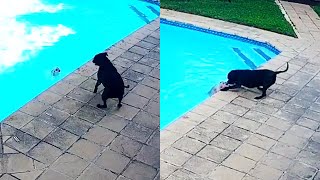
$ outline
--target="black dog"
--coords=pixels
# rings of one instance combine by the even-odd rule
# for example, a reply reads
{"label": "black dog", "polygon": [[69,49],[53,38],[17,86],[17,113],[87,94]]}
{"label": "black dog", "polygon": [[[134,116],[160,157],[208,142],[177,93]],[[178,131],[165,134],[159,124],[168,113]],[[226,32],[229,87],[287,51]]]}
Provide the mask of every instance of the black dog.
{"label": "black dog", "polygon": [[226,91],[230,89],[241,88],[239,87],[244,86],[248,88],[257,88],[262,91],[262,95],[254,98],[255,99],[260,99],[266,96],[266,93],[267,89],[275,83],[277,74],[282,73],[287,71],[289,67],[289,65],[287,62],[287,68],[283,71],[273,71],[264,69],[260,70],[233,70],[228,73],[228,78],[227,85],[230,85],[220,90],[222,91]]}
{"label": "black dog", "polygon": [[97,76],[98,79],[94,89],[94,93],[96,93],[99,85],[102,83],[105,88],[104,89],[102,95],[103,105],[97,104],[98,109],[99,108],[107,108],[107,106],[106,102],[108,98],[118,98],[119,102],[117,106],[119,108],[122,106],[121,103],[124,93],[124,88],[129,88],[129,85],[125,86],[123,80],[121,76],[117,71],[117,70],[110,61],[107,56],[108,54],[106,52],[102,53],[96,54],[92,62],[99,67],[98,71]]}

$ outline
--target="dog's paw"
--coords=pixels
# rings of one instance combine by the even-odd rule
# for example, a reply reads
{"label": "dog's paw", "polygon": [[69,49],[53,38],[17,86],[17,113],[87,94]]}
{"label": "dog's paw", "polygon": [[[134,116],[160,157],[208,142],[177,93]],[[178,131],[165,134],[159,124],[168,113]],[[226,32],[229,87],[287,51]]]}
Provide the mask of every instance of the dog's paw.
{"label": "dog's paw", "polygon": [[254,99],[258,100],[263,98],[264,97],[266,96],[259,96],[254,98]]}
{"label": "dog's paw", "polygon": [[228,88],[223,88],[221,89],[219,90],[221,91],[228,91]]}
{"label": "dog's paw", "polygon": [[97,90],[94,90],[93,93],[97,93]]}
{"label": "dog's paw", "polygon": [[106,108],[108,107],[103,105],[97,104],[97,107],[100,108]]}
{"label": "dog's paw", "polygon": [[122,107],[122,104],[118,104],[117,107],[120,108]]}

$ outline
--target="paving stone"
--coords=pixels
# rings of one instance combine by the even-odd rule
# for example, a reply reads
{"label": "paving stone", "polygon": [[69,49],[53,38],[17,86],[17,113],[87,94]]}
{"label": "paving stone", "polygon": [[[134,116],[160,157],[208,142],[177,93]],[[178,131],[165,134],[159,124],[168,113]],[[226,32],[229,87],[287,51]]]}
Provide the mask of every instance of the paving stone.
{"label": "paving stone", "polygon": [[182,166],[186,161],[192,157],[192,155],[185,152],[172,147],[169,147],[160,153],[160,159],[164,161],[174,165],[177,166]]}
{"label": "paving stone", "polygon": [[170,175],[166,180],[190,180],[194,179],[201,180],[205,180],[198,175],[192,172],[185,169],[179,169],[177,170]]}
{"label": "paving stone", "polygon": [[82,102],[86,103],[90,101],[89,100],[93,98],[95,95],[94,93],[89,91],[82,88],[76,87],[78,88],[76,88],[70,92],[67,96],[73,99],[75,99]]}
{"label": "paving stone", "polygon": [[38,96],[37,97],[36,99],[39,101],[49,105],[51,105],[55,103],[61,99],[62,97],[62,95],[59,95],[55,93],[49,91],[45,91]]}
{"label": "paving stone", "polygon": [[241,145],[240,145],[238,149],[236,149],[235,153],[240,154],[242,156],[246,157],[255,161],[259,161],[266,153],[267,151],[252,145],[245,143]]}
{"label": "paving stone", "polygon": [[64,180],[71,180],[73,179],[62,174],[57,172],[50,169],[47,170],[47,171],[40,175],[40,177],[36,180],[57,180],[55,179]]}
{"label": "paving stone", "polygon": [[68,118],[60,127],[70,132],[79,136],[81,136],[87,132],[92,125],[92,124],[86,121],[85,121],[73,116],[72,116]]}
{"label": "paving stone", "polygon": [[88,79],[88,78],[79,74],[75,73],[72,73],[69,75],[64,79],[63,80],[64,82],[78,86],[86,80]]}
{"label": "paving stone", "polygon": [[48,109],[48,105],[47,105],[42,102],[34,100],[33,100],[26,105],[21,108],[20,109],[21,112],[23,112],[32,116],[38,116],[47,109]]}
{"label": "paving stone", "polygon": [[270,97],[264,99],[263,100],[262,98],[261,103],[266,104],[267,104],[276,108],[281,108],[285,106],[286,102],[280,100],[274,99]]}
{"label": "paving stone", "polygon": [[156,47],[156,45],[146,41],[143,40],[139,42],[135,45],[141,47],[142,47],[146,49],[150,50]]}
{"label": "paving stone", "polygon": [[155,130],[153,134],[151,136],[147,142],[147,144],[158,149],[160,149],[160,130],[158,129],[156,130]]}
{"label": "paving stone", "polygon": [[163,179],[167,178],[168,176],[178,169],[179,168],[171,164],[164,161],[160,160],[160,178]]}
{"label": "paving stone", "polygon": [[75,135],[60,128],[57,128],[49,134],[44,140],[45,141],[63,150],[65,150],[69,148],[73,143],[77,141],[79,137]]}
{"label": "paving stone", "polygon": [[[120,175],[121,176],[117,176],[119,177],[115,180],[131,180],[129,179],[124,176]],[[159,180],[160,180],[160,179],[159,178]]]}
{"label": "paving stone", "polygon": [[110,145],[110,149],[114,151],[129,157],[135,157],[140,150],[143,145],[143,144],[139,142],[124,136],[120,135],[119,137],[118,135]]}
{"label": "paving stone", "polygon": [[220,163],[224,161],[231,153],[231,151],[225,150],[214,146],[208,145],[207,145],[198,153],[196,154],[199,156],[207,159],[212,161],[216,163]]}
{"label": "paving stone", "polygon": [[3,122],[16,128],[19,129],[25,125],[26,124],[30,122],[34,117],[25,113],[21,112],[22,111],[19,111],[15,112],[15,113],[11,115],[3,121]]}
{"label": "paving stone", "polygon": [[160,168],[160,154],[159,149],[152,147],[153,146],[148,146],[144,145],[138,154],[135,158],[137,160],[151,166],[155,168]]}
{"label": "paving stone", "polygon": [[127,51],[120,56],[121,57],[122,57],[136,62],[140,60],[143,56],[142,55]]}
{"label": "paving stone", "polygon": [[[217,166],[217,164],[213,162],[197,156],[193,156],[184,164],[184,168],[195,173],[203,176],[207,176],[212,170],[213,169]],[[161,169],[162,171],[162,167],[161,165]]]}
{"label": "paving stone", "polygon": [[281,142],[278,143],[271,148],[271,152],[274,152],[275,153],[286,157],[292,159],[296,157],[300,151],[300,149],[296,148],[296,147],[285,144]]}
{"label": "paving stone", "polygon": [[187,133],[187,136],[197,140],[201,142],[203,142],[207,144],[219,134],[216,132],[213,131],[215,130],[202,128],[200,126],[196,126],[196,127],[192,129],[192,130]]}
{"label": "paving stone", "polygon": [[65,153],[56,160],[50,167],[52,169],[63,174],[71,177],[74,178],[78,177],[82,172],[89,164],[89,163],[82,159],[76,156],[66,153]]}
{"label": "paving stone", "polygon": [[112,62],[115,64],[122,67],[126,68],[130,68],[135,62],[128,59],[126,59],[122,57],[118,57]]}
{"label": "paving stone", "polygon": [[320,122],[320,118],[318,117],[320,117],[320,113],[310,110],[307,110],[303,116],[304,117],[314,120],[318,122]]}
{"label": "paving stone", "polygon": [[320,132],[315,132],[310,139],[313,141],[320,143]]}
{"label": "paving stone", "polygon": [[59,95],[65,95],[72,91],[76,86],[72,84],[63,82],[64,81],[61,81],[59,82],[50,88],[48,90]]}
{"label": "paving stone", "polygon": [[264,124],[260,126],[256,132],[259,134],[269,137],[276,140],[280,138],[284,132],[284,131],[281,130],[271,126],[268,125],[264,125]]}
{"label": "paving stone", "polygon": [[55,108],[49,108],[43,113],[39,116],[41,119],[48,123],[52,125],[57,126],[63,123],[70,115],[67,113]]}
{"label": "paving stone", "polygon": [[149,52],[149,50],[139,46],[137,46],[136,45],[132,47],[128,50],[131,52],[144,56],[148,54]]}
{"label": "paving stone", "polygon": [[304,127],[298,125],[294,125],[286,132],[289,132],[296,135],[297,136],[304,138],[310,138],[314,132],[314,131]]}
{"label": "paving stone", "polygon": [[149,87],[142,84],[140,84],[136,86],[133,90],[134,93],[138,95],[142,96],[149,99],[155,95],[158,91],[154,89]]}
{"label": "paving stone", "polygon": [[285,110],[280,110],[274,114],[272,115],[274,116],[281,119],[291,122],[295,122],[299,119],[301,115],[297,115],[290,112],[284,111]]}
{"label": "paving stone", "polygon": [[106,112],[98,108],[87,105],[84,105],[84,106],[80,108],[78,112],[77,112],[74,114],[80,118],[92,123],[96,123],[100,120],[105,116]]}
{"label": "paving stone", "polygon": [[308,140],[309,139],[303,138],[302,138],[293,134],[289,132],[286,132],[279,140],[279,142],[282,142],[289,145],[294,146],[301,149],[307,144]]}
{"label": "paving stone", "polygon": [[13,176],[19,179],[28,180],[33,180],[40,176],[40,174],[42,174],[44,170],[36,170],[29,172],[15,173]]}
{"label": "paving stone", "polygon": [[156,68],[154,68],[149,74],[150,76],[155,78],[160,79],[160,69]]}
{"label": "paving stone", "polygon": [[200,124],[197,126],[199,127],[210,130],[211,131],[215,132],[220,133],[225,130],[225,129],[229,127],[229,124],[228,124],[224,122],[222,121],[224,120],[217,120],[213,118],[215,118],[219,119],[218,118],[217,116],[213,116],[210,118],[208,118],[205,120]]}
{"label": "paving stone", "polygon": [[151,135],[153,131],[150,129],[135,123],[131,123],[131,122],[123,129],[125,130],[121,131],[121,134],[125,136],[131,137],[131,138],[140,142],[145,143]]}
{"label": "paving stone", "polygon": [[249,131],[239,128],[235,126],[232,125],[230,126],[222,132],[223,135],[231,137],[240,141],[243,141],[247,139],[251,134]]}
{"label": "paving stone", "polygon": [[156,67],[159,63],[159,60],[156,60],[152,58],[148,57],[144,57],[138,61],[141,65],[142,64],[152,67]]}
{"label": "paving stone", "polygon": [[262,123],[264,123],[269,117],[269,116],[260,112],[254,111],[255,110],[250,110],[242,117],[249,119]]}
{"label": "paving stone", "polygon": [[116,115],[106,115],[102,120],[97,123],[97,125],[101,126],[105,128],[107,128],[116,132],[120,132],[128,123],[129,121],[124,118],[120,117]]}
{"label": "paving stone", "polygon": [[95,126],[89,130],[83,137],[84,138],[91,141],[103,146],[108,146],[114,139],[117,135],[118,134],[109,130],[98,126]]}
{"label": "paving stone", "polygon": [[19,153],[20,154],[8,154],[4,155],[1,157],[0,174],[9,173],[23,172],[28,171],[32,171],[35,169],[33,165],[33,160],[23,154]]}
{"label": "paving stone", "polygon": [[151,101],[146,105],[148,106],[145,106],[144,110],[150,113],[155,115],[160,116],[160,104],[159,102]]}
{"label": "paving stone", "polygon": [[209,178],[211,178],[217,180],[239,180],[243,178],[245,174],[235,170],[229,168],[224,166],[219,166],[215,168],[215,170],[210,173]]}
{"label": "paving stone", "polygon": [[151,77],[145,77],[147,78],[143,79],[141,83],[144,85],[145,85],[158,90],[160,89],[160,86],[159,79],[158,79]]}
{"label": "paving stone", "polygon": [[261,123],[254,121],[244,118],[241,117],[241,118],[234,122],[233,125],[249,131],[254,132],[258,129],[261,124]]}
{"label": "paving stone", "polygon": [[292,175],[297,176],[304,179],[310,179],[315,176],[315,175],[317,172],[318,171],[314,168],[310,166],[304,164],[300,162],[295,162],[291,168],[290,168],[288,172],[290,173],[288,174],[294,174]]}
{"label": "paving stone", "polygon": [[[82,83],[79,87],[91,92],[93,92],[96,82],[96,80],[90,78],[88,79]],[[104,88],[103,84],[102,86],[101,84],[98,88],[97,92],[101,92]]]}
{"label": "paving stone", "polygon": [[285,131],[289,129],[293,124],[293,122],[288,121],[278,118],[274,117],[270,117],[265,123],[267,125],[274,127],[283,131]]}
{"label": "paving stone", "polygon": [[117,177],[117,175],[107,170],[104,170],[100,168],[96,165],[94,164],[92,164],[87,167],[79,177],[78,180],[90,180],[88,179],[97,180],[115,180]]}
{"label": "paving stone", "polygon": [[222,165],[226,166],[239,171],[241,172],[248,173],[251,169],[255,167],[256,162],[250,159],[244,157],[237,154],[232,154],[224,161],[223,161]]}
{"label": "paving stone", "polygon": [[246,108],[251,108],[257,104],[256,102],[242,97],[238,97],[232,101],[233,104],[245,107]]}
{"label": "paving stone", "polygon": [[3,174],[0,178],[0,180],[16,180],[18,179],[8,174]]}
{"label": "paving stone", "polygon": [[[20,130],[16,130],[12,135],[14,135],[9,139],[4,143],[4,144],[13,149],[16,150],[21,151],[19,152],[25,153],[27,152],[33,147],[41,141],[37,138],[21,131]],[[14,138],[15,137],[17,138]]]}
{"label": "paving stone", "polygon": [[155,51],[151,51],[144,57],[149,57],[156,60],[160,60],[160,53],[159,53]]}
{"label": "paving stone", "polygon": [[196,107],[192,109],[192,112],[196,113],[200,115],[208,117],[211,116],[219,110],[215,108],[213,108],[210,106],[208,106],[204,104],[201,104]]}
{"label": "paving stone", "polygon": [[191,154],[195,154],[205,146],[206,144],[191,138],[184,136],[173,144],[172,146],[178,149],[182,150]]}
{"label": "paving stone", "polygon": [[104,168],[116,173],[120,173],[124,170],[128,163],[129,163],[130,159],[120,154],[110,150],[106,150],[97,160],[96,163],[97,165]]}
{"label": "paving stone", "polygon": [[282,171],[272,168],[272,167],[261,164],[259,164],[250,172],[250,176],[251,175],[262,180],[278,180],[282,174]]}
{"label": "paving stone", "polygon": [[273,91],[275,92],[272,92],[269,96],[275,99],[280,100],[286,102],[291,99],[291,96],[288,95],[278,91]]}
{"label": "paving stone", "polygon": [[28,153],[29,156],[41,162],[49,165],[50,164],[54,162],[62,153],[63,152],[59,149],[49,144],[44,142],[41,142],[31,150]]}
{"label": "paving stone", "polygon": [[279,180],[301,180],[301,178],[296,177],[285,172],[280,178]]}
{"label": "paving stone", "polygon": [[210,142],[211,145],[228,150],[232,151],[236,149],[236,148],[240,146],[241,142],[241,141],[231,138],[227,136],[225,136],[221,134],[219,135]]}
{"label": "paving stone", "polygon": [[42,139],[46,137],[50,132],[54,130],[54,128],[56,127],[52,126],[41,119],[37,118],[36,118],[23,127],[21,130],[39,139]]}
{"label": "paving stone", "polygon": [[159,44],[160,43],[159,39],[155,38],[151,36],[149,36],[145,38],[144,41],[154,44]]}
{"label": "paving stone", "polygon": [[70,114],[74,114],[77,110],[78,111],[82,106],[84,104],[79,101],[74,100],[74,99],[67,98],[63,98],[55,104],[53,106],[58,109],[62,110]]}
{"label": "paving stone", "polygon": [[316,97],[319,97],[320,95],[319,91],[318,91],[313,88],[307,87],[303,87],[305,88],[302,88],[300,92],[296,95],[297,98],[302,99],[313,102],[314,101],[318,98]]}
{"label": "paving stone", "polygon": [[91,76],[98,71],[98,67],[93,64],[92,62],[88,62],[88,63],[83,66],[82,66],[75,71],[76,73],[81,75],[87,77]]}
{"label": "paving stone", "polygon": [[130,80],[138,83],[142,81],[145,77],[145,74],[135,71],[134,71],[130,69],[129,69],[123,73],[123,77]]}
{"label": "paving stone", "polygon": [[149,100],[149,99],[146,98],[133,93],[130,93],[124,98],[123,103],[125,103],[132,106],[139,108],[141,108],[145,107]]}
{"label": "paving stone", "polygon": [[123,106],[119,109],[112,114],[114,114],[129,120],[131,120],[136,116],[139,111],[139,109],[134,107],[123,104],[122,104]]}
{"label": "paving stone", "polygon": [[231,124],[235,121],[240,118],[239,116],[232,114],[228,112],[223,111],[219,111],[212,116],[210,117],[213,119],[215,119],[226,123]]}
{"label": "paving stone", "polygon": [[68,151],[69,152],[78,156],[86,160],[90,161],[94,159],[94,158],[98,156],[98,154],[102,151],[102,147],[96,144],[84,139],[80,139],[79,141],[75,142],[72,146]]}
{"label": "paving stone", "polygon": [[320,143],[319,143],[315,141],[311,141],[313,140],[309,141],[307,145],[304,150],[311,151],[309,152],[315,153],[319,153],[320,155],[320,148],[319,150],[320,146]]}
{"label": "paving stone", "polygon": [[136,63],[132,65],[130,69],[137,72],[144,74],[148,74],[152,71],[152,67],[147,66],[139,63]]}
{"label": "paving stone", "polygon": [[188,121],[195,124],[199,124],[205,120],[206,118],[207,120],[207,117],[193,112],[191,111],[188,112],[181,117],[186,121]]}
{"label": "paving stone", "polygon": [[260,103],[262,104],[258,104],[258,105],[253,107],[252,110],[257,111],[261,113],[267,114],[270,115],[268,114],[273,114],[278,111],[278,108],[276,108],[272,106],[266,104]]}
{"label": "paving stone", "polygon": [[293,161],[290,159],[280,155],[270,152],[264,156],[260,161],[263,164],[276,169],[283,171],[287,170]]}

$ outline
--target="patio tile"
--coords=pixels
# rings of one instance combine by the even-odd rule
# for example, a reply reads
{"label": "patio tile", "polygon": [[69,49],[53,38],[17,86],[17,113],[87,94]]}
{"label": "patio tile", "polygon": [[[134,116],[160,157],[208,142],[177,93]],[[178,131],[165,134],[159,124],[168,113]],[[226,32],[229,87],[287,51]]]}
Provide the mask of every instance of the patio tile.
{"label": "patio tile", "polygon": [[40,176],[44,171],[45,170],[36,170],[29,172],[15,173],[13,176],[19,179],[28,180],[33,180]]}
{"label": "patio tile", "polygon": [[47,123],[40,118],[35,118],[37,119],[34,119],[22,128],[21,130],[28,133],[28,134],[32,135],[37,138],[42,139],[46,137],[50,132],[54,130],[55,127]]}
{"label": "patio tile", "polygon": [[141,83],[144,85],[145,85],[158,90],[160,89],[160,86],[159,79],[157,79],[149,76],[145,78],[144,78]]}
{"label": "patio tile", "polygon": [[88,79],[88,78],[79,74],[75,73],[71,73],[71,74],[67,76],[67,77],[63,79],[64,82],[78,86],[86,80]]}
{"label": "patio tile", "polygon": [[[15,136],[7,140],[4,144],[10,147],[23,153],[25,153],[27,152],[33,147],[41,141],[37,138],[33,136],[23,132],[19,130],[17,130],[11,135]],[[17,138],[14,138],[15,137]]]}
{"label": "patio tile", "polygon": [[44,142],[41,142],[30,151],[28,153],[29,156],[39,161],[48,165],[54,162],[62,153],[63,152],[59,149],[49,144]]}
{"label": "patio tile", "polygon": [[48,105],[45,104],[39,101],[33,100],[26,105],[21,108],[20,111],[30,115],[33,116],[38,116],[47,109],[48,109]]}
{"label": "patio tile", "polygon": [[319,143],[315,141],[311,141],[313,140],[309,141],[307,145],[304,149],[305,150],[309,151],[313,153],[317,153],[320,154],[320,148],[319,150],[320,144],[320,143]]}
{"label": "patio tile", "polygon": [[268,125],[281,130],[284,131],[288,130],[293,124],[293,122],[288,121],[278,118],[274,117],[270,117],[265,123],[265,125]]}
{"label": "patio tile", "polygon": [[133,180],[148,180],[152,179],[156,176],[157,172],[154,168],[151,167],[146,165],[139,162],[133,161],[135,162],[130,163],[130,164],[126,170],[123,173],[124,176],[129,178]]}
{"label": "patio tile", "polygon": [[220,110],[219,111],[215,113],[215,114],[210,117],[213,119],[214,119],[225,122],[226,123],[231,124],[235,121],[240,118],[238,115],[232,114],[231,113]]}
{"label": "patio tile", "polygon": [[96,164],[99,166],[109,170],[116,173],[120,173],[124,170],[128,163],[129,163],[130,159],[120,154],[110,150],[105,150],[102,155],[97,159]]}
{"label": "patio tile", "polygon": [[156,79],[160,79],[160,71],[159,66],[158,68],[154,68],[149,74],[150,76],[156,78]]}
{"label": "patio tile", "polygon": [[86,90],[82,88],[76,87],[78,88],[73,89],[70,93],[67,94],[68,97],[75,99],[82,102],[86,103],[96,95],[92,92]]}
{"label": "patio tile", "polygon": [[252,110],[250,110],[242,117],[253,120],[257,122],[264,123],[269,117],[269,116],[260,112],[256,111],[255,111],[251,109]]}
{"label": "patio tile", "polygon": [[160,154],[159,149],[155,148],[151,146],[144,145],[140,151],[135,158],[135,160],[139,161],[143,163],[158,169],[160,168]]}
{"label": "patio tile", "polygon": [[3,122],[16,128],[19,129],[25,125],[26,124],[30,122],[34,117],[25,113],[21,112],[22,111],[19,111],[15,112],[15,113],[11,115],[3,121]]}
{"label": "patio tile", "polygon": [[142,96],[149,99],[153,97],[158,91],[154,89],[149,87],[142,84],[137,85],[133,90],[133,94],[134,93],[138,95]]}
{"label": "patio tile", "polygon": [[286,132],[279,140],[279,142],[282,142],[289,145],[294,146],[301,149],[307,144],[308,140],[308,139],[297,136],[296,135],[289,132]]}
{"label": "patio tile", "polygon": [[92,106],[86,105],[85,105],[79,109],[80,110],[75,113],[75,116],[79,116],[78,117],[92,123],[96,123],[102,119],[105,116],[106,112],[98,108]]}
{"label": "patio tile", "polygon": [[222,163],[231,153],[231,151],[226,150],[216,147],[210,145],[206,145],[201,151],[197,153],[197,156],[199,156],[207,159],[212,161],[216,163]]}
{"label": "patio tile", "polygon": [[130,69],[137,72],[144,74],[149,74],[152,70],[154,68],[138,63],[136,63],[132,65]]}
{"label": "patio tile", "polygon": [[263,135],[276,140],[280,138],[284,132],[284,131],[281,130],[271,126],[263,124],[263,125],[260,126],[256,132],[259,134]]}
{"label": "patio tile", "polygon": [[309,110],[307,110],[303,116],[304,117],[314,120],[318,122],[320,122],[320,118],[318,117],[320,117],[320,113],[315,111]]}
{"label": "patio tile", "polygon": [[128,59],[132,61],[135,61],[136,62],[140,60],[143,56],[132,52],[127,51],[120,56],[121,57]]}
{"label": "patio tile", "polygon": [[123,105],[120,109],[116,110],[113,112],[112,113],[119,116],[129,120],[131,120],[136,116],[139,111],[139,109],[134,107],[123,104],[121,105]]}
{"label": "patio tile", "polygon": [[240,141],[243,141],[247,139],[251,134],[249,131],[239,128],[235,126],[232,125],[230,126],[222,132],[223,135],[231,137]]}
{"label": "patio tile", "polygon": [[6,174],[4,174],[4,175],[0,177],[0,180],[16,180],[18,179],[10,175]]}
{"label": "patio tile", "polygon": [[140,124],[146,127],[151,129],[155,129],[159,126],[160,120],[161,119],[157,116],[151,114],[145,111],[141,111],[133,118],[133,122]]}
{"label": "patio tile", "polygon": [[[88,79],[79,85],[79,87],[91,92],[93,92],[96,82],[96,80],[90,78]],[[104,88],[103,85],[100,85],[98,88],[97,92],[101,92]]]}
{"label": "patio tile", "polygon": [[163,179],[167,178],[168,176],[178,169],[179,168],[171,164],[164,161],[160,160],[160,178]]}
{"label": "patio tile", "polygon": [[55,179],[64,180],[71,180],[73,179],[69,177],[57,172],[50,169],[47,170],[47,171],[40,175],[40,177],[36,180],[57,180]]}
{"label": "patio tile", "polygon": [[73,114],[80,109],[83,105],[84,104],[80,102],[70,98],[63,98],[55,104],[53,106],[58,109],[62,110],[70,114]]}
{"label": "patio tile", "polygon": [[98,125],[108,129],[112,130],[119,133],[129,122],[129,121],[124,118],[121,117],[116,115],[106,115],[106,116],[102,118],[103,119],[96,124]]}
{"label": "patio tile", "polygon": [[62,95],[59,95],[55,93],[48,91],[46,91],[42,93],[36,98],[37,100],[46,104],[52,105],[53,104],[60,100],[62,97]]}
{"label": "patio tile", "polygon": [[149,101],[150,100],[146,98],[133,93],[128,93],[124,99],[123,98],[123,103],[125,103],[129,105],[133,106],[137,108],[141,108],[141,109],[146,106]]}
{"label": "patio tile", "polygon": [[282,174],[282,171],[272,168],[272,167],[261,164],[259,164],[250,172],[250,176],[251,175],[262,180],[278,180]]}
{"label": "patio tile", "polygon": [[287,132],[289,132],[296,135],[297,136],[304,138],[310,138],[314,132],[313,130],[297,125],[293,125]]}
{"label": "patio tile", "polygon": [[301,115],[297,115],[290,112],[285,111],[283,110],[279,110],[279,111],[273,114],[273,116],[274,116],[281,119],[291,122],[294,122],[299,119]]}
{"label": "patio tile", "polygon": [[201,126],[196,126],[196,127],[190,130],[187,134],[187,136],[197,140],[201,142],[203,142],[207,144],[219,134],[213,130],[209,128],[207,129],[199,127]]}
{"label": "patio tile", "polygon": [[135,62],[125,58],[121,57],[117,57],[113,62],[115,64],[122,67],[127,68],[131,67]]}
{"label": "patio tile", "polygon": [[232,154],[224,161],[223,161],[222,165],[226,166],[239,171],[241,172],[248,173],[251,169],[255,167],[256,162],[250,159],[244,157],[237,154]]}
{"label": "patio tile", "polygon": [[147,142],[147,144],[158,149],[160,149],[160,130],[158,129],[156,129]]}
{"label": "patio tile", "polygon": [[242,156],[246,157],[255,161],[259,161],[266,153],[267,151],[252,145],[245,143],[241,145],[240,145],[238,149],[236,149],[235,153],[240,154]]}
{"label": "patio tile", "polygon": [[141,47],[142,47],[146,49],[150,50],[156,47],[158,45],[154,44],[153,44],[149,42],[143,40],[139,42],[135,45]]}
{"label": "patio tile", "polygon": [[300,151],[300,149],[296,148],[296,147],[285,144],[281,142],[278,143],[274,146],[271,148],[271,152],[274,152],[275,153],[286,157],[292,159],[296,157]]}
{"label": "patio tile", "polygon": [[300,152],[297,157],[296,157],[299,161],[314,167],[319,168],[320,166],[319,164],[320,158],[319,154],[308,151],[307,151],[304,150]]}
{"label": "patio tile", "polygon": [[81,136],[87,132],[92,125],[92,124],[86,121],[85,121],[73,116],[72,116],[68,118],[60,127],[72,133],[78,135],[76,136]]}
{"label": "patio tile", "polygon": [[191,138],[184,136],[175,142],[172,146],[180,150],[182,150],[191,154],[195,154],[201,150],[206,144]]}
{"label": "patio tile", "polygon": [[245,118],[241,118],[239,119],[233,123],[233,125],[249,131],[254,132],[258,129],[261,124],[261,123],[251,120]]}
{"label": "patio tile", "polygon": [[142,64],[152,67],[156,67],[159,63],[159,60],[156,60],[148,57],[144,57],[138,61],[141,65]]}
{"label": "patio tile", "polygon": [[64,130],[60,128],[57,128],[49,134],[44,140],[45,141],[63,150],[65,150],[69,148],[74,142],[76,142],[79,137]]}
{"label": "patio tile", "polygon": [[91,141],[103,146],[107,146],[114,140],[117,135],[118,134],[109,130],[98,126],[95,126],[89,130],[83,137],[84,138]]}
{"label": "patio tile", "polygon": [[172,147],[171,147],[167,149],[160,153],[160,159],[164,161],[174,165],[177,166],[181,166],[186,162],[192,157],[192,155],[185,152]]}
{"label": "patio tile", "polygon": [[131,52],[144,56],[148,54],[149,52],[149,50],[139,46],[134,45],[134,46],[129,49],[129,52]]}
{"label": "patio tile", "polygon": [[293,162],[294,161],[290,159],[280,155],[270,152],[264,156],[260,161],[263,164],[268,166],[282,171],[286,171]]}
{"label": "patio tile", "polygon": [[20,154],[10,154],[4,155],[1,157],[0,174],[10,173],[23,172],[27,171],[31,171],[35,170],[35,167],[33,165],[33,159],[32,159],[28,157],[23,154],[19,153]]}
{"label": "patio tile", "polygon": [[130,138],[125,136],[119,135],[114,140],[110,145],[110,149],[114,151],[124,155],[131,158],[135,157],[141,149],[143,145],[143,144]]}
{"label": "patio tile", "polygon": [[310,179],[315,176],[316,172],[317,174],[317,169],[313,168],[313,167],[306,165],[300,162],[296,161],[288,171],[288,173],[293,175],[297,177],[299,177],[305,179]]}
{"label": "patio tile", "polygon": [[75,71],[76,73],[81,75],[87,77],[91,76],[98,71],[98,67],[93,64],[92,62],[89,62],[87,63],[83,66],[82,66]]}
{"label": "patio tile", "polygon": [[155,115],[160,116],[160,102],[153,101],[149,101],[149,102],[144,108],[144,110],[150,113]]}
{"label": "patio tile", "polygon": [[[308,109],[294,104],[286,104],[282,109],[288,112],[295,114],[296,116],[300,116],[304,114],[306,111]],[[291,115],[287,115],[287,117],[289,116]],[[295,119],[294,117],[293,120]]]}
{"label": "patio tile", "polygon": [[40,118],[46,122],[52,125],[57,126],[61,124],[70,116],[69,114],[58,109],[52,107],[52,108],[47,109],[46,111],[42,113],[39,117]]}
{"label": "patio tile", "polygon": [[230,103],[230,104],[225,105],[224,107],[224,111],[240,116],[242,116],[250,109],[246,108],[236,105]]}
{"label": "patio tile", "polygon": [[141,125],[135,123],[131,123],[131,122],[123,129],[125,130],[121,131],[121,134],[132,138],[140,142],[145,143],[151,135],[152,134],[152,130]]}
{"label": "patio tile", "polygon": [[72,91],[76,86],[69,83],[68,83],[61,81],[59,82],[50,88],[48,90],[55,93],[59,95],[65,95]]}
{"label": "patio tile", "polygon": [[79,177],[78,180],[90,180],[88,179],[97,180],[115,180],[117,177],[117,175],[109,171],[102,169],[96,165],[94,164],[92,164],[88,166]]}
{"label": "patio tile", "polygon": [[89,163],[78,157],[67,153],[65,153],[56,160],[50,167],[52,169],[56,171],[71,177],[74,178],[78,177],[82,172],[89,164]]}
{"label": "patio tile", "polygon": [[241,141],[231,138],[227,136],[225,136],[221,134],[220,134],[211,141],[210,144],[211,145],[224,149],[232,151],[238,148],[242,143]]}
{"label": "patio tile", "polygon": [[72,146],[68,151],[68,152],[76,155],[86,160],[90,161],[97,157],[102,150],[102,147],[96,144],[84,139],[80,139],[79,141],[75,142]]}
{"label": "patio tile", "polygon": [[224,166],[219,166],[215,168],[215,170],[210,173],[209,178],[211,178],[217,180],[239,180],[243,178],[245,174],[235,170],[229,168]]}

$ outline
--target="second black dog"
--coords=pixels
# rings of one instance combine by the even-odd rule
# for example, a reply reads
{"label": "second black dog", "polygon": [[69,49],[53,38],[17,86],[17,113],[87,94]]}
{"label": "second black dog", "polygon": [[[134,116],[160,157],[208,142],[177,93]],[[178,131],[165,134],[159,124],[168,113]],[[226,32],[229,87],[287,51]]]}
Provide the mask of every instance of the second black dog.
{"label": "second black dog", "polygon": [[97,104],[98,109],[99,108],[107,108],[107,106],[106,102],[108,98],[118,98],[119,101],[117,107],[119,108],[122,106],[121,103],[124,93],[124,88],[129,88],[129,85],[125,86],[123,80],[121,76],[117,71],[117,70],[110,61],[107,56],[108,54],[106,52],[102,53],[96,54],[92,62],[99,67],[97,75],[98,80],[97,81],[94,89],[94,93],[96,93],[99,85],[102,83],[104,87],[103,94],[102,92],[102,97],[103,105]]}
{"label": "second black dog", "polygon": [[226,91],[230,89],[241,88],[239,87],[244,86],[248,88],[257,88],[262,91],[262,95],[254,98],[255,99],[260,99],[266,96],[266,93],[267,89],[275,83],[277,74],[282,73],[287,71],[289,67],[289,65],[287,62],[287,68],[283,71],[275,71],[263,69],[259,70],[233,70],[228,73],[228,78],[227,85],[231,85],[220,90],[222,91]]}

